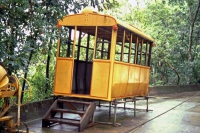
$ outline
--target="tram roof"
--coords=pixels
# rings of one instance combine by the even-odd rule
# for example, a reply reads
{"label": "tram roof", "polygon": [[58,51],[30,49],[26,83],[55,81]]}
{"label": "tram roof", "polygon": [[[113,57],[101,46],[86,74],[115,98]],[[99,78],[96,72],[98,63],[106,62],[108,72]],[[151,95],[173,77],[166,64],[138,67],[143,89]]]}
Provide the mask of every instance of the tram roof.
{"label": "tram roof", "polygon": [[63,18],[58,20],[58,26],[111,26],[116,28],[117,25],[118,30],[122,29],[120,30],[126,29],[145,39],[146,39],[149,41],[153,42],[153,39],[149,36],[145,34],[140,30],[134,26],[126,23],[115,18],[109,15],[102,14],[98,12],[94,11],[89,7],[85,7],[80,14],[76,14],[64,16]]}

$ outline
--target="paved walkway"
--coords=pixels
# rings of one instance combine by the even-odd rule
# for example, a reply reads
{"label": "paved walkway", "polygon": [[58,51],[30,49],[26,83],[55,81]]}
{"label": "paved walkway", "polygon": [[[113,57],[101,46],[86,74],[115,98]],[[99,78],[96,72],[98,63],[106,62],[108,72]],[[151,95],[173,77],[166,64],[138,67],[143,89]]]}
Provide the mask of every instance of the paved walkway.
{"label": "paved walkway", "polygon": [[[164,95],[157,96],[155,99],[149,99],[149,109],[153,111],[148,112],[141,110],[136,112],[136,117],[134,117],[134,113],[133,109],[127,109],[125,110],[120,107],[117,111],[117,122],[121,123],[121,126],[113,127],[112,125],[96,124],[93,126],[84,130],[83,133],[142,133],[200,133],[200,91],[193,92],[188,92],[176,94]],[[27,123],[30,131],[38,133],[53,133],[78,132],[77,127],[75,127],[63,124],[54,126],[50,128],[42,128],[42,123],[40,119]],[[109,121],[108,114],[108,107],[102,107],[97,107],[95,113],[95,121],[108,121],[112,122],[113,116],[113,110],[112,108],[111,118]],[[145,101],[137,101],[137,108],[141,108],[145,109],[146,107]],[[133,107],[133,103],[128,103],[126,107]],[[124,106],[122,104],[117,106]]]}

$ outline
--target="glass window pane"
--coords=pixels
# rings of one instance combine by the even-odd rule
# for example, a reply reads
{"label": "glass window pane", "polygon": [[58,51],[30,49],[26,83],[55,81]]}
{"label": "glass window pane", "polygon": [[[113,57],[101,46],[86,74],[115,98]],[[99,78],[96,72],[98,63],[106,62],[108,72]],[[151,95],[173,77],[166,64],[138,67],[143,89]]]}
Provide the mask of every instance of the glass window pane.
{"label": "glass window pane", "polygon": [[73,47],[74,37],[73,39],[74,33],[74,27],[62,27],[62,29],[60,37],[60,52],[59,57],[72,57]]}
{"label": "glass window pane", "polygon": [[122,46],[118,44],[116,44],[115,55],[115,60],[117,61],[121,61],[122,53],[121,54],[122,48]]}
{"label": "glass window pane", "polygon": [[79,60],[86,61],[86,48],[81,47],[80,50],[80,55]]}
{"label": "glass window pane", "polygon": [[110,44],[112,43],[110,43],[112,32],[112,27],[106,27],[100,26],[98,27],[97,36],[96,47],[95,54],[95,58],[98,59],[108,59],[110,58],[109,54],[110,56]]}
{"label": "glass window pane", "polygon": [[131,52],[130,63],[134,63],[135,53],[135,43],[132,43],[131,48]]}

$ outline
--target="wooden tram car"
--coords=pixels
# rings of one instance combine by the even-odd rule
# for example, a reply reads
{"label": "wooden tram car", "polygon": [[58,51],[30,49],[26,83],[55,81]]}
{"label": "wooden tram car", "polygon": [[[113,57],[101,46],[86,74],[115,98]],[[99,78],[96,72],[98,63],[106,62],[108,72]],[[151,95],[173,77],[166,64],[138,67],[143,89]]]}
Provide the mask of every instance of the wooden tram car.
{"label": "wooden tram car", "polygon": [[[128,98],[132,98],[136,96],[147,96],[149,87],[150,66],[151,52],[153,44],[153,39],[140,31],[140,30],[133,26],[122,22],[108,15],[104,15],[94,11],[89,8],[85,8],[80,14],[69,15],[64,17],[58,21],[59,35],[57,48],[55,78],[53,94],[56,96],[63,96],[75,98],[88,99],[93,101],[100,100],[107,101],[115,103],[116,99]],[[70,103],[78,104],[82,102],[72,101],[65,101],[62,99],[58,99],[50,108],[43,118],[42,121],[42,126],[47,127],[54,123],[60,123],[71,124],[79,127],[79,131],[83,131],[93,116],[95,108],[96,108],[94,103],[87,104],[85,101],[81,104],[88,105],[87,109],[83,114],[74,106]],[[80,122],[63,119],[63,113],[77,113],[81,118]],[[68,109],[64,110],[63,107],[64,103],[70,107],[71,111]],[[116,125],[116,103],[115,106],[115,116],[113,124]],[[54,117],[57,114],[55,112],[60,113],[60,118]]]}
{"label": "wooden tram car", "polygon": [[89,8],[85,8],[80,14],[70,15],[64,17],[63,19],[58,21],[58,26],[60,29],[60,36],[58,40],[56,63],[55,82],[53,95],[60,95],[72,97],[95,99],[111,101],[115,99],[139,96],[145,96],[148,94],[150,70],[151,51],[153,44],[153,39],[143,33],[138,29],[128,24],[122,22],[110,16],[101,14],[93,11]]}

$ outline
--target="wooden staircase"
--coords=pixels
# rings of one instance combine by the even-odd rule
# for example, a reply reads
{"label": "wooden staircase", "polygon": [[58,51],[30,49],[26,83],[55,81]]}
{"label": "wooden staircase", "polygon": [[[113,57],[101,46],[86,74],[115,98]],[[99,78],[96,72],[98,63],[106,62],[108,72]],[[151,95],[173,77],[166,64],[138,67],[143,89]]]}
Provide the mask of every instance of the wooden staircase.
{"label": "wooden staircase", "polygon": [[67,124],[78,127],[78,131],[81,132],[87,127],[92,125],[93,124],[94,124],[93,120],[94,112],[96,108],[96,104],[93,102],[88,102],[71,100],[61,99],[57,99],[52,105],[45,115],[42,120],[42,127],[48,127],[52,126],[57,123],[60,124]]}

